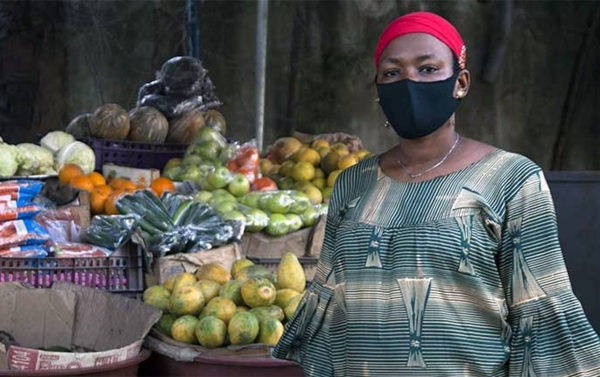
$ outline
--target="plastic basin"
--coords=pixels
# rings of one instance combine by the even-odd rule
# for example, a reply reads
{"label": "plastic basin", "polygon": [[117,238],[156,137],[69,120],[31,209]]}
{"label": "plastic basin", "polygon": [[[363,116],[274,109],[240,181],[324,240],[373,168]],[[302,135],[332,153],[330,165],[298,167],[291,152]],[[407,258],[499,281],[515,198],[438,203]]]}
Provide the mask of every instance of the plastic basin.
{"label": "plastic basin", "polygon": [[180,362],[163,355],[155,351],[150,358],[141,364],[139,377],[175,376],[229,377],[227,376],[244,377],[303,377],[303,370],[298,364],[288,361],[272,358],[258,358],[254,357],[240,358],[227,357],[227,358],[196,357],[194,362]]}
{"label": "plastic basin", "polygon": [[143,349],[136,357],[118,363],[96,367],[65,370],[52,370],[30,371],[18,371],[14,370],[0,371],[0,376],[17,376],[21,377],[26,376],[36,377],[49,376],[126,376],[134,377],[138,375],[138,370],[140,363],[148,359],[152,352],[147,349]]}

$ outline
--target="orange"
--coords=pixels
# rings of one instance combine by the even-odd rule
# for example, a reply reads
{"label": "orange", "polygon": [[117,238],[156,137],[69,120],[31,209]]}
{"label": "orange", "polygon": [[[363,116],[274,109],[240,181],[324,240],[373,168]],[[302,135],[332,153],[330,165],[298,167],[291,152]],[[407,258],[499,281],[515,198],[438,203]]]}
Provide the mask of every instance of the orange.
{"label": "orange", "polygon": [[99,214],[103,214],[105,211],[105,206],[108,199],[112,192],[112,189],[106,185],[101,185],[103,186],[98,186],[94,188],[91,192],[90,197],[90,208],[93,215]]}
{"label": "orange", "polygon": [[145,185],[139,184],[137,185],[136,186],[135,192],[136,191],[141,190],[145,190],[147,187]]}
{"label": "orange", "polygon": [[127,179],[122,177],[117,177],[110,180],[111,181],[107,184],[114,190],[117,190],[122,189],[123,185],[131,181]]}
{"label": "orange", "polygon": [[84,170],[78,165],[69,163],[62,166],[59,172],[59,181],[63,184],[69,184],[72,178],[84,175]]}
{"label": "orange", "polygon": [[137,186],[134,182],[127,180],[126,181],[122,183],[120,188],[128,192],[132,192],[136,191],[138,187]]}
{"label": "orange", "polygon": [[116,215],[120,214],[120,213],[116,207],[116,203],[120,197],[126,194],[127,193],[126,191],[117,189],[118,190],[113,190],[113,192],[108,196],[106,201],[105,204],[104,213],[108,215]]}
{"label": "orange", "polygon": [[72,187],[82,190],[90,192],[94,189],[94,185],[91,179],[88,177],[84,175],[79,175],[81,176],[76,176],[71,179],[68,184]]}
{"label": "orange", "polygon": [[102,174],[98,173],[100,172],[92,172],[87,175],[92,181],[95,187],[106,185],[106,181]]}
{"label": "orange", "polygon": [[151,182],[150,189],[155,192],[159,197],[165,192],[167,191],[174,192],[175,190],[174,182],[167,178],[164,177],[160,177]]}

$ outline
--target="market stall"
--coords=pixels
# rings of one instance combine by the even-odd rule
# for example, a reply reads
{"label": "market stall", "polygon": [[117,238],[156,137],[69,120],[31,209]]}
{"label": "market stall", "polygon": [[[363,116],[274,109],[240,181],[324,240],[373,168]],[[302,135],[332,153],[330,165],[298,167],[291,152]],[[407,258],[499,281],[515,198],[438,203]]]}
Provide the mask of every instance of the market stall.
{"label": "market stall", "polygon": [[143,344],[154,353],[142,364],[142,373],[180,374],[192,368],[242,375],[301,374],[301,369],[294,363],[274,359],[269,355],[315,274],[323,237],[329,197],[338,174],[370,155],[357,137],[341,133],[319,135],[295,134],[272,141],[263,153],[256,140],[233,140],[227,136],[227,124],[213,85],[200,61],[192,57],[174,57],[163,64],[155,80],[140,86],[136,106],[128,110],[120,104],[108,103],[74,118],[63,131],[52,131],[37,144],[1,145],[5,161],[0,188],[0,214],[6,242],[0,246],[0,282],[25,283],[34,288],[52,289],[64,283],[128,297],[163,314],[151,321]]}

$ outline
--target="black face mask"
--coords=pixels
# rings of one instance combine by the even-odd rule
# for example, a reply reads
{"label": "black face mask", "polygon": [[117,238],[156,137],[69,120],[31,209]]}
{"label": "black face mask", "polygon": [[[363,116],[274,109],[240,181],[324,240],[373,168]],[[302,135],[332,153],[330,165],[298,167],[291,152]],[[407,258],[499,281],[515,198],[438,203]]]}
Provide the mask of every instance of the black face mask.
{"label": "black face mask", "polygon": [[429,135],[441,127],[457,109],[459,102],[453,95],[454,86],[459,73],[457,73],[445,80],[433,82],[417,82],[406,79],[388,84],[377,84],[380,105],[389,122],[400,137],[407,139],[413,139]]}

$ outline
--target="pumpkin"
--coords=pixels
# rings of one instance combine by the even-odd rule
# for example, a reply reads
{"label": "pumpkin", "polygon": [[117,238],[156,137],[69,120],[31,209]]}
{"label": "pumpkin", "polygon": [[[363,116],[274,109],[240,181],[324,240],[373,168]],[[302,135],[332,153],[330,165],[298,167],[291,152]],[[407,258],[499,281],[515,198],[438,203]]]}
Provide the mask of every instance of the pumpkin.
{"label": "pumpkin", "polygon": [[209,109],[204,113],[204,117],[205,125],[213,128],[220,132],[223,135],[225,135],[227,130],[226,125],[226,121],[223,115],[218,111],[213,109]]}
{"label": "pumpkin", "polygon": [[123,140],[127,138],[130,130],[130,121],[127,111],[119,105],[109,103],[101,106],[93,112],[90,118],[90,132],[92,137],[104,139]]}
{"label": "pumpkin", "polygon": [[163,143],[166,139],[168,133],[169,125],[168,121],[164,115],[158,110],[152,107],[146,106],[133,108],[129,113],[130,123],[130,129],[128,139],[134,141],[142,142]]}
{"label": "pumpkin", "polygon": [[90,124],[89,119],[90,121],[91,114],[87,113],[83,113],[73,118],[64,131],[70,134],[77,139],[90,137]]}
{"label": "pumpkin", "polygon": [[188,144],[195,139],[196,135],[201,128],[205,126],[203,114],[200,110],[194,109],[179,116],[171,120],[167,137],[168,142]]}

